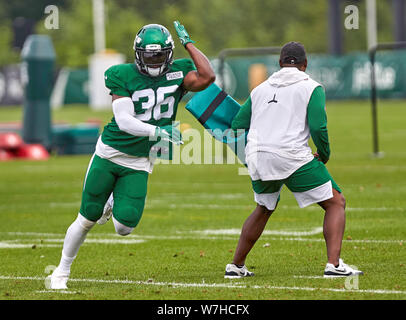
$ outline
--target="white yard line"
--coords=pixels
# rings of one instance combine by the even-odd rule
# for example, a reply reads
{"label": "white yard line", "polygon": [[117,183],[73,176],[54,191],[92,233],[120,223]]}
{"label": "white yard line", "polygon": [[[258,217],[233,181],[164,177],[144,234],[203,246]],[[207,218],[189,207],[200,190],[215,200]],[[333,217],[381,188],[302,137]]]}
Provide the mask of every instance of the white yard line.
{"label": "white yard line", "polygon": [[[204,230],[180,231],[175,235],[129,235],[124,238],[116,234],[93,233],[88,235],[84,243],[119,244],[133,244],[145,242],[147,240],[227,240],[234,241],[238,240],[240,229],[208,229]],[[0,235],[6,235],[20,238],[14,239],[6,239],[0,240],[0,248],[26,248],[30,247],[34,244],[51,247],[59,245],[45,244],[51,242],[62,243],[65,235],[66,234],[27,232],[0,232]],[[273,241],[287,241],[310,242],[324,242],[324,238],[306,238],[305,236],[317,235],[322,232],[322,227],[317,227],[307,231],[289,230],[265,230],[260,240]],[[392,239],[388,240],[382,239],[355,239],[349,240],[343,239],[343,243],[366,244],[404,244],[406,240],[400,240]],[[269,237],[273,235],[278,235],[282,237]],[[27,237],[36,237],[35,239]]]}
{"label": "white yard line", "polygon": [[[147,240],[139,239],[116,239],[94,238],[89,238],[85,240],[85,242],[89,243],[93,243],[114,244],[133,244],[142,243],[146,241]],[[43,244],[46,243],[63,243],[65,238],[61,238],[57,239],[53,238],[54,239],[19,239],[14,241],[30,242]],[[12,241],[8,241],[9,244]]]}
{"label": "white yard line", "polygon": [[46,237],[64,237],[64,234],[60,233],[50,233],[32,232],[20,232],[16,231],[18,232],[0,232],[0,234],[4,234],[14,236],[29,236]]}
{"label": "white yard line", "polygon": [[65,290],[54,290],[50,289],[48,290],[38,290],[34,292],[39,293],[51,293],[55,294],[53,293],[66,294],[76,294],[80,292]]}
{"label": "white yard line", "polygon": [[[315,287],[283,286],[270,286],[266,285],[262,286],[256,285],[248,285],[224,283],[188,283],[166,282],[143,281],[127,280],[112,280],[90,279],[70,279],[69,282],[84,282],[93,283],[116,284],[145,285],[175,287],[182,287],[213,288],[228,288],[253,289],[286,290],[309,291],[323,291],[347,293],[349,292],[354,293],[379,294],[398,294],[405,295],[406,291],[397,290],[375,289],[344,289]],[[46,278],[42,277],[24,277],[2,276],[0,274],[0,280],[24,280],[45,281]],[[48,293],[50,290],[38,291],[41,292]],[[58,294],[58,291],[54,292]]]}
{"label": "white yard line", "polygon": [[[0,241],[0,249],[19,249],[39,247],[39,248],[44,247],[61,247],[64,241],[62,237],[61,239],[22,239],[12,240]],[[86,239],[85,242],[87,244],[91,243],[106,244],[136,244],[145,242],[147,240],[139,239]],[[50,243],[60,243],[58,244],[48,244]]]}
{"label": "white yard line", "polygon": [[[322,227],[317,227],[307,231],[284,230],[266,230],[261,234],[264,235],[273,235],[294,236],[308,236],[317,234],[322,233],[323,229]],[[205,235],[240,235],[241,231],[241,229],[208,229],[206,230],[190,231],[190,233],[193,233]]]}
{"label": "white yard line", "polygon": [[[226,209],[243,210],[247,211],[247,208],[251,208],[254,209],[254,204],[237,205],[229,204],[213,204],[179,203],[169,203],[166,201],[161,204],[161,200],[152,200],[151,202],[146,204],[146,208],[150,209],[159,208],[164,206],[170,209],[200,209],[211,210]],[[373,207],[369,208],[357,207],[347,207],[346,210],[348,212],[365,212],[396,211],[405,212],[406,209],[401,207]],[[321,207],[315,206],[311,206],[304,208],[300,208],[297,206],[284,206],[282,205],[276,209],[276,211],[289,210],[299,210],[318,211],[322,211]]]}
{"label": "white yard line", "polygon": [[[169,200],[163,199],[150,199],[146,204],[145,209],[156,209],[164,207],[171,209],[193,209],[216,210],[226,209],[246,211],[252,211],[255,206],[255,202],[243,204],[230,204],[190,203],[179,203],[179,200],[172,204]],[[400,207],[346,207],[346,212],[380,212],[393,211],[406,212],[406,208]],[[277,211],[287,210],[294,211],[300,211],[304,210],[311,211],[323,211],[320,207],[316,205],[309,206],[305,208],[300,208],[294,205],[279,205]],[[51,202],[47,204],[38,204],[41,205],[46,205],[51,208],[80,208],[80,201],[74,201],[72,202]],[[239,193],[235,197],[231,194],[221,194],[217,196],[213,195],[210,199],[233,200],[241,198]],[[31,208],[33,204],[21,203],[15,203],[14,206],[21,208]],[[6,209],[10,206],[7,204],[0,204],[0,209]],[[209,199],[209,196],[198,197],[201,200]]]}
{"label": "white yard line", "polygon": [[324,276],[293,276],[293,278],[304,279],[325,279]]}
{"label": "white yard line", "polygon": [[35,244],[35,245],[31,243],[31,244],[14,243],[6,242],[0,242],[0,249],[18,249],[33,248],[33,246],[44,247],[61,247],[61,245],[49,244],[46,245],[42,244]]}

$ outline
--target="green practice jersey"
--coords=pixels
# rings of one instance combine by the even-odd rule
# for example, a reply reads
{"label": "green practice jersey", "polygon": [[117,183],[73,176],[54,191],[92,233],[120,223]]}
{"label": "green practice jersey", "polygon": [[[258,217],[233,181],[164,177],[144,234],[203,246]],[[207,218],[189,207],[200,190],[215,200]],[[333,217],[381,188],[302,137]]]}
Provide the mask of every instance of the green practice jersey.
{"label": "green practice jersey", "polygon": [[[110,90],[110,94],[115,95],[129,97],[132,99],[134,106],[134,117],[141,121],[157,126],[171,125],[175,119],[179,102],[185,93],[182,86],[183,80],[187,73],[196,69],[191,59],[179,59],[174,61],[168,72],[158,77],[150,77],[139,72],[135,64],[121,64],[110,67],[105,73],[105,85]],[[158,141],[150,141],[150,137],[137,137],[125,132],[121,131],[113,117],[109,124],[105,126],[102,135],[102,142],[125,154],[142,157],[148,157],[152,146]]]}

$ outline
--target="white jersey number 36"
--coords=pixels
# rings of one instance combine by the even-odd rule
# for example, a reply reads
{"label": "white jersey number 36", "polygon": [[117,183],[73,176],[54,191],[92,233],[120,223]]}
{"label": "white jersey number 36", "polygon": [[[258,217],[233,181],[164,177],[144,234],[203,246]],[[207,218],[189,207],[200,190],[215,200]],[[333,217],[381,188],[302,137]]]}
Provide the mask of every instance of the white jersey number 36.
{"label": "white jersey number 36", "polygon": [[[170,86],[164,87],[159,87],[156,92],[151,88],[135,91],[132,96],[132,100],[135,102],[139,101],[142,98],[147,98],[147,101],[141,103],[141,107],[146,111],[141,114],[136,114],[134,117],[142,121],[148,121],[152,119],[157,120],[164,118],[171,118],[174,112],[174,108],[175,98],[172,96],[164,96],[172,93],[176,91],[179,86],[177,85]],[[162,112],[163,106],[167,105],[167,111]]]}

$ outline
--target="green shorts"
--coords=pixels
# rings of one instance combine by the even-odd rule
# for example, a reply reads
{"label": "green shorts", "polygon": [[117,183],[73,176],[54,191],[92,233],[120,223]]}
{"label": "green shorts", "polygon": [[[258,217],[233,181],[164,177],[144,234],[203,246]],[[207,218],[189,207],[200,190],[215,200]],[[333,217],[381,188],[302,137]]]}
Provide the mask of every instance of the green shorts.
{"label": "green shorts", "polygon": [[324,164],[316,159],[314,159],[301,167],[286,179],[268,181],[256,180],[252,181],[253,191],[254,189],[255,199],[258,204],[266,206],[269,210],[273,210],[280,198],[280,192],[283,185],[286,185],[290,191],[294,194],[297,201],[300,207],[304,207],[313,203],[317,203],[328,199],[332,197],[332,187],[341,193],[341,190],[332,178]]}
{"label": "green shorts", "polygon": [[113,215],[115,219],[124,225],[130,227],[135,227],[140,221],[144,208],[147,191],[148,172],[135,170],[118,165],[110,161],[94,155],[90,163],[85,178],[80,213],[86,218],[92,221],[97,221],[102,215],[104,206],[110,195],[113,191],[114,200]]}

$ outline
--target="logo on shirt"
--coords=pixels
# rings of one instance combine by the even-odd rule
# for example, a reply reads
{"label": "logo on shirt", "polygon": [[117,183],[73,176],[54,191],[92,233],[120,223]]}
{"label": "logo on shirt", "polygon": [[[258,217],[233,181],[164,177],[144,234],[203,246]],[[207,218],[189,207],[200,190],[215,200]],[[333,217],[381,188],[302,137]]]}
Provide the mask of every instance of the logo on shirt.
{"label": "logo on shirt", "polygon": [[274,103],[272,102],[276,103],[279,102],[274,98],[276,98],[276,94],[275,92],[273,99],[268,102],[268,105],[270,103]]}
{"label": "logo on shirt", "polygon": [[174,80],[183,78],[183,72],[181,71],[178,71],[176,72],[167,73],[166,75],[166,79],[169,80]]}

